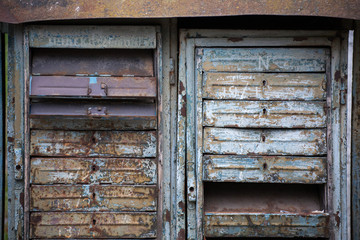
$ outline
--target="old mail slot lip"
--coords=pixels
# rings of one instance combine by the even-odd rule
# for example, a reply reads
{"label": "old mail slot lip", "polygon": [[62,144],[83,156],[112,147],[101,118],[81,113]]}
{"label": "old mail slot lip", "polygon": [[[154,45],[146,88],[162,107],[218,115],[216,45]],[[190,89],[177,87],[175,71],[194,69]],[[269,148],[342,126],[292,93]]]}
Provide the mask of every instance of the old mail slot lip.
{"label": "old mail slot lip", "polygon": [[313,184],[322,184],[327,182],[327,161],[326,157],[280,156],[248,156],[226,155],[204,155],[203,160],[203,182],[238,182],[271,183],[290,183]]}
{"label": "old mail slot lip", "polygon": [[121,77],[87,76],[76,77],[68,76],[30,76],[30,97],[33,98],[98,98],[112,99],[121,98],[155,98],[157,95],[157,91],[156,87],[157,77],[137,77],[125,76]]}
{"label": "old mail slot lip", "polygon": [[233,47],[229,48],[216,47],[214,48],[203,48],[202,63],[202,69],[207,72],[207,71],[228,72],[226,71],[237,72],[307,72],[326,72],[326,64],[329,58],[329,54],[330,52],[328,48],[311,48],[307,47],[303,48],[295,47],[290,48],[282,47],[268,47],[250,48],[246,47],[234,48]]}
{"label": "old mail slot lip", "polygon": [[258,213],[244,212],[240,213],[224,212],[204,212],[205,216],[240,216],[242,215],[257,216],[261,215],[266,216],[277,216],[287,218],[285,217],[294,216],[313,217],[319,217],[317,216],[324,217],[328,217],[331,215],[328,213],[319,211],[318,213],[311,213],[307,214],[299,213]]}
{"label": "old mail slot lip", "polygon": [[327,110],[325,101],[263,101],[231,100],[204,100],[203,105],[203,126],[227,127],[236,128],[322,128],[326,127],[326,114]]}
{"label": "old mail slot lip", "polygon": [[130,26],[98,26],[94,25],[74,26],[59,25],[55,26],[47,25],[34,25],[26,27],[29,33],[29,47],[46,48],[50,47],[55,48],[91,48],[104,49],[108,48],[112,49],[121,48],[148,49],[156,49],[156,38],[157,26],[138,26],[134,25]]}
{"label": "old mail slot lip", "polygon": [[223,214],[211,213],[205,213],[204,223],[205,233],[207,237],[329,237],[329,227],[330,215],[326,213],[302,215],[296,214],[269,214],[263,213],[257,214],[249,213],[237,214],[227,213]]}
{"label": "old mail slot lip", "polygon": [[126,102],[103,102],[93,101],[89,102],[85,101],[63,101],[65,100],[56,102],[52,101],[32,102],[30,108],[30,117],[41,116],[59,116],[90,117],[94,116],[105,117],[127,117],[136,119],[140,119],[146,117],[156,117],[156,103]]}
{"label": "old mail slot lip", "polygon": [[[139,238],[155,238],[157,234],[156,224],[157,222],[157,212],[104,212],[100,213],[78,212],[30,212],[30,232],[31,238],[65,238],[70,235],[71,238]],[[69,229],[74,231],[65,231]]]}
{"label": "old mail slot lip", "polygon": [[96,184],[92,185],[73,185],[56,184],[52,185],[32,185],[30,191],[30,211],[68,211],[72,212],[83,211],[89,212],[96,211],[104,212],[109,211],[119,212],[128,211],[149,212],[157,210],[157,186],[153,185],[142,186],[142,185],[129,186],[115,185],[100,185]]}
{"label": "old mail slot lip", "polygon": [[33,48],[32,50],[31,75],[60,76],[90,76],[88,75],[99,76],[103,75],[108,76],[119,77],[123,76],[142,77],[155,77],[154,60],[154,50],[150,49],[88,49],[44,48]]}
{"label": "old mail slot lip", "polygon": [[30,183],[36,185],[69,184],[101,184],[106,183],[125,186],[130,185],[140,185],[142,186],[153,185],[157,183],[157,158],[78,158],[74,157],[62,158],[39,158],[33,157],[30,161],[30,169],[31,173],[30,178]]}
{"label": "old mail slot lip", "polygon": [[325,73],[296,73],[245,73],[223,72],[205,72],[203,76],[203,98],[208,99],[221,99],[256,100],[280,100],[284,101],[291,100],[326,100],[326,87],[327,77]]}

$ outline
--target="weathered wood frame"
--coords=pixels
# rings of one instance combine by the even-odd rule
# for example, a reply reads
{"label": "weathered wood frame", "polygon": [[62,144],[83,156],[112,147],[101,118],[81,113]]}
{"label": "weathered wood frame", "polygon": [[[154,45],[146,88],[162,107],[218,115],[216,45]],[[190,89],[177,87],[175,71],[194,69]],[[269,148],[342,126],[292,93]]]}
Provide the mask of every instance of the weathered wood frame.
{"label": "weathered wood frame", "polygon": [[[195,70],[195,48],[200,47],[217,47],[222,46],[226,47],[279,46],[326,46],[331,48],[331,65],[329,70],[331,81],[328,81],[330,92],[327,100],[329,108],[328,147],[328,193],[326,202],[330,204],[327,208],[330,215],[330,223],[331,239],[348,239],[349,233],[347,228],[349,221],[347,214],[348,203],[347,198],[349,190],[346,173],[347,151],[346,139],[347,121],[347,110],[345,93],[347,88],[347,32],[340,33],[332,31],[242,31],[218,30],[182,30],[180,35],[179,80],[178,113],[178,173],[186,172],[186,177],[182,179],[187,182],[186,199],[178,199],[177,203],[187,200],[187,240],[202,239],[203,235],[203,195],[201,154],[202,142],[200,138],[202,129],[199,123],[202,113],[197,113],[195,109],[201,109],[201,104],[196,101],[199,89],[195,80],[200,73]],[[181,182],[181,174],[178,174],[178,183]]]}
{"label": "weathered wood frame", "polygon": [[[9,230],[9,238],[14,239],[28,239],[29,235],[28,223],[29,203],[28,184],[29,186],[29,174],[25,169],[29,168],[28,164],[27,153],[29,148],[28,137],[25,132],[29,129],[28,120],[28,89],[29,67],[29,30],[33,28],[32,26],[17,25],[10,28],[9,37],[9,80],[7,101],[10,103],[7,107],[8,124],[7,125],[8,137],[8,145],[7,156],[9,176],[15,176],[9,178],[9,198],[14,204],[9,205]],[[158,112],[158,126],[159,134],[158,143],[159,171],[163,168],[170,169],[171,165],[171,156],[174,156],[174,147],[170,141],[170,134],[174,140],[175,129],[170,130],[170,111],[176,114],[176,106],[175,102],[170,102],[170,95],[176,95],[176,84],[170,84],[170,76],[162,72],[169,71],[175,67],[171,67],[170,56],[175,58],[176,50],[176,44],[170,47],[170,39],[177,41],[177,34],[176,30],[170,30],[176,28],[176,21],[164,20],[153,20],[150,24],[162,26],[156,28],[155,36],[158,47],[155,53],[158,55],[156,64],[158,69],[158,100],[159,105]],[[169,184],[174,171],[159,172],[158,177],[162,177],[162,181],[158,181],[159,194],[158,203],[159,208],[158,225],[158,239],[172,239],[171,234],[175,234],[172,228],[170,211],[176,211],[171,204],[171,196],[173,187]],[[144,21],[123,21],[128,25],[136,25],[144,23]],[[45,30],[55,26],[42,26]],[[120,26],[124,30],[129,28],[126,26]],[[72,29],[73,26],[67,26],[65,28]],[[48,48],[52,45],[44,45]],[[149,20],[145,23],[149,25]],[[54,45],[60,47],[58,43]]]}

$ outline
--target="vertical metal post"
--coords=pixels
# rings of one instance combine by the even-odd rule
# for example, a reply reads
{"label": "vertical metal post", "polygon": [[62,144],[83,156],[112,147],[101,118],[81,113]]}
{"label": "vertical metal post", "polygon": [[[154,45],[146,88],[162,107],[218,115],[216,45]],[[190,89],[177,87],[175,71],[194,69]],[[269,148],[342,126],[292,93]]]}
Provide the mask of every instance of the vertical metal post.
{"label": "vertical metal post", "polygon": [[360,239],[360,178],[360,21],[355,22],[354,39],[353,45],[354,46],[353,65],[353,89],[352,93],[353,101],[352,124],[352,177],[352,193],[351,191],[352,199],[352,239]]}
{"label": "vertical metal post", "polygon": [[3,239],[4,233],[3,234],[4,218],[4,210],[3,212],[4,204],[4,198],[5,194],[4,187],[4,163],[3,152],[4,154],[3,147],[3,123],[4,125],[3,118],[3,70],[4,60],[3,55],[4,57],[3,48],[3,37],[2,30],[0,27],[0,197],[0,239]]}

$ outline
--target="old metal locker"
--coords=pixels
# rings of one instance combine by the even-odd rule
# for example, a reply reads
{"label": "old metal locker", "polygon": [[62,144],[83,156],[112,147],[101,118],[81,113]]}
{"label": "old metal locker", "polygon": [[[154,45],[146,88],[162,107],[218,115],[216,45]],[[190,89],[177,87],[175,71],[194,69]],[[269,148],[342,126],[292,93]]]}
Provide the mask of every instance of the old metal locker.
{"label": "old metal locker", "polygon": [[27,72],[25,74],[25,172],[25,227],[28,231],[28,239],[86,238],[96,239],[111,238],[150,239],[160,238],[163,215],[162,208],[158,203],[162,193],[159,187],[159,179],[161,170],[161,157],[158,153],[160,134],[158,126],[160,102],[158,98],[158,79],[161,79],[161,40],[158,26],[28,26],[25,32],[25,44],[28,50],[24,52]]}
{"label": "old metal locker", "polygon": [[339,166],[346,160],[344,142],[339,144],[338,137],[344,137],[345,108],[341,99],[345,85],[340,76],[344,73],[344,56],[339,53],[345,43],[336,37],[336,32],[306,32],[298,33],[286,31],[271,32],[247,31],[186,30],[182,32],[180,55],[179,95],[178,162],[186,164],[187,196],[187,239],[239,237],[285,237],[328,238],[341,239],[340,220],[347,217],[338,215],[344,205],[338,194],[344,191],[344,173]]}

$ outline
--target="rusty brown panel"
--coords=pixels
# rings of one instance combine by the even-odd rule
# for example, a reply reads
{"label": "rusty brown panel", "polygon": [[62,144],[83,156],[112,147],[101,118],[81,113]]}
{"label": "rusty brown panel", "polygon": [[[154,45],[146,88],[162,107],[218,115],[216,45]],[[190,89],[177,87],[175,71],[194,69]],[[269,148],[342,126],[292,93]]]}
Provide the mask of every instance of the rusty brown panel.
{"label": "rusty brown panel", "polygon": [[50,131],[46,130],[31,130],[30,150],[30,154],[34,156],[78,156],[83,157],[99,156],[108,157],[156,157],[156,131],[96,131],[68,131],[54,130]]}
{"label": "rusty brown panel", "polygon": [[46,186],[32,185],[30,192],[30,210],[33,211],[156,211],[157,191],[156,186],[121,186],[87,185],[44,185]]}
{"label": "rusty brown panel", "polygon": [[156,238],[156,213],[90,213],[48,212],[37,213],[33,212],[30,216],[30,237],[33,238]]}
{"label": "rusty brown panel", "polygon": [[251,100],[326,100],[326,75],[321,73],[281,73],[277,74],[269,73],[222,73],[210,72],[204,74],[203,87],[203,97],[207,99],[228,99]]}
{"label": "rusty brown panel", "polygon": [[30,97],[57,97],[61,96],[68,97],[106,97],[110,98],[119,97],[156,97],[156,77],[79,77],[57,76],[31,76],[31,86]]}
{"label": "rusty brown panel", "polygon": [[281,101],[203,101],[204,120],[203,125],[206,126],[226,127],[249,128],[322,128],[326,127],[326,102],[317,102]]}
{"label": "rusty brown panel", "polygon": [[207,155],[203,157],[203,180],[207,181],[222,182],[220,181],[233,182],[253,182],[290,183],[305,183],[309,184],[322,183],[326,183],[327,179],[327,161],[326,157],[291,157],[269,156],[235,156],[227,155],[223,156],[219,155]]}
{"label": "rusty brown panel", "polygon": [[272,237],[276,238],[283,237],[307,237],[311,238],[324,237],[329,237],[329,214],[311,214],[307,215],[287,214],[276,214],[254,213],[243,213],[239,214],[223,213],[215,214],[207,213],[204,218],[204,229],[206,237]]}
{"label": "rusty brown panel", "polygon": [[45,20],[78,19],[121,18],[144,18],[155,17],[159,18],[172,17],[216,16],[251,15],[276,15],[299,16],[318,16],[340,18],[359,19],[360,5],[359,0],[347,0],[343,1],[333,0],[324,1],[320,0],[315,0],[311,1],[301,0],[296,1],[290,0],[277,1],[267,0],[258,1],[248,0],[239,1],[235,0],[222,1],[216,0],[208,0],[205,5],[201,0],[158,1],[152,1],[150,5],[148,0],[140,0],[136,1],[128,0],[122,1],[110,0],[96,1],[96,2],[84,0],[62,0],[54,2],[50,1],[31,0],[0,1],[0,22],[18,23]]}
{"label": "rusty brown panel", "polygon": [[254,154],[265,155],[323,155],[327,153],[326,142],[326,129],[320,129],[298,130],[299,129],[280,130],[270,129],[266,130],[253,129],[216,128],[206,127],[204,130],[204,153],[219,154],[256,155]]}
{"label": "rusty brown panel", "polygon": [[79,119],[73,118],[65,118],[48,117],[44,118],[30,118],[30,128],[33,129],[61,130],[152,130],[157,129],[157,123],[156,119],[148,118],[122,118],[121,120],[118,118],[106,118],[108,119],[100,118],[83,118]]}
{"label": "rusty brown panel", "polygon": [[32,158],[30,168],[30,180],[32,184],[74,184],[79,183],[83,184],[94,183],[106,183],[127,185],[128,184],[138,184],[140,185],[157,184],[157,164],[155,159],[115,158]]}
{"label": "rusty brown panel", "polygon": [[58,116],[70,117],[83,117],[87,118],[96,117],[108,118],[115,117],[120,121],[122,121],[118,118],[142,119],[144,121],[152,121],[156,120],[156,103],[124,102],[120,102],[82,101],[58,101],[60,100],[52,102],[32,102],[31,104],[30,117],[42,117],[46,116],[50,117],[53,116],[60,117]]}
{"label": "rusty brown panel", "polygon": [[285,184],[263,183],[231,183],[222,182],[218,183],[204,183],[204,211],[208,213],[280,213],[309,214],[325,212],[320,196],[321,185],[306,184]]}
{"label": "rusty brown panel", "polygon": [[124,76],[153,77],[154,73],[153,50],[122,49],[33,49],[32,54],[32,75],[69,75],[74,76],[78,74],[87,76],[90,75]]}
{"label": "rusty brown panel", "polygon": [[326,68],[326,63],[328,58],[329,52],[326,48],[204,48],[202,58],[202,70],[206,72],[210,71],[229,72],[325,72]]}

